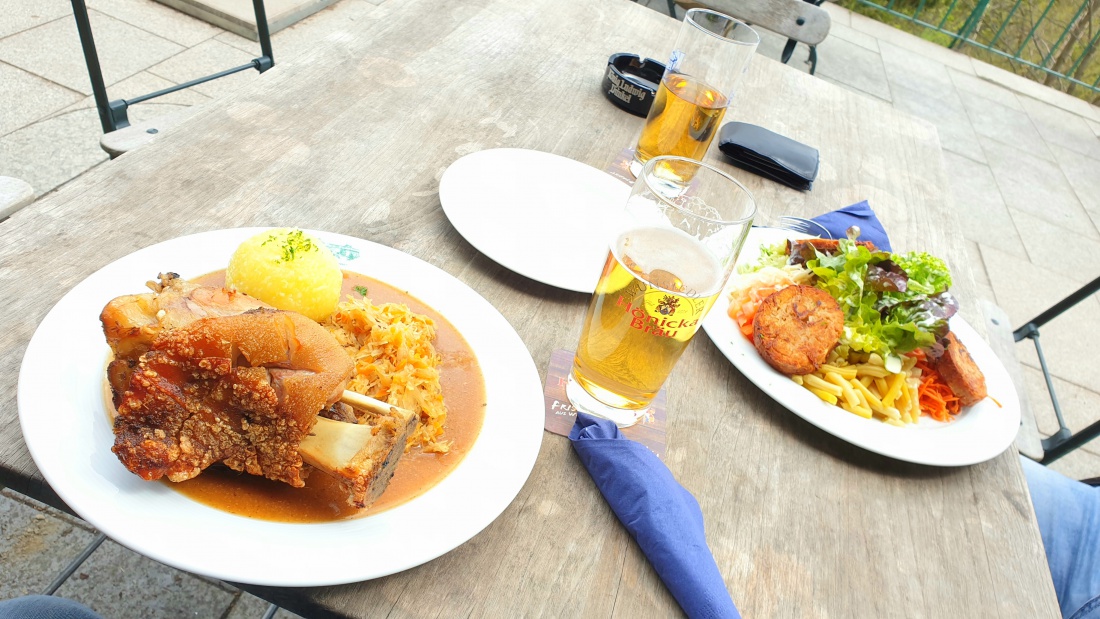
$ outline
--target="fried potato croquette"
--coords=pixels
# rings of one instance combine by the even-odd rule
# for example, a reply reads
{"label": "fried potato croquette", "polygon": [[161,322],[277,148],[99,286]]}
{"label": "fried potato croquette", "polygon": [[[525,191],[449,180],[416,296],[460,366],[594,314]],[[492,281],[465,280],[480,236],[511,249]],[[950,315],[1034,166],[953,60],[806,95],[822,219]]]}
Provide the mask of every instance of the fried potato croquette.
{"label": "fried potato croquette", "polygon": [[973,360],[965,346],[956,337],[954,333],[948,333],[943,342],[945,349],[943,356],[936,362],[935,367],[959,400],[962,406],[969,406],[987,397],[987,390],[984,375]]}
{"label": "fried potato croquette", "polygon": [[756,348],[765,361],[779,372],[789,375],[804,375],[815,371],[825,362],[829,352],[836,346],[843,331],[844,315],[836,300],[826,292],[810,286],[790,286],[776,292],[764,300],[753,321],[753,340]]}

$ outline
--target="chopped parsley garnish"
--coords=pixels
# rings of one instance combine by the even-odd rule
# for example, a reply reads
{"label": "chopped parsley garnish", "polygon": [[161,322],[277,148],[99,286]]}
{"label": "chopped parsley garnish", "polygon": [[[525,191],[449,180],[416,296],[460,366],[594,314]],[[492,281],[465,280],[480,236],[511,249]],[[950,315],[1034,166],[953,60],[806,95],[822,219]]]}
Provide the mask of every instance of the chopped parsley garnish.
{"label": "chopped parsley garnish", "polygon": [[364,297],[368,296],[368,291],[367,287],[363,286],[359,285],[361,286],[355,286],[353,289]]}
{"label": "chopped parsley garnish", "polygon": [[[295,230],[288,233],[282,242],[280,249],[282,256],[275,262],[292,262],[298,256],[311,251],[318,251],[318,248],[308,236],[307,238],[301,230]],[[260,246],[266,245],[270,242],[277,242],[280,240],[274,235],[270,235]]]}

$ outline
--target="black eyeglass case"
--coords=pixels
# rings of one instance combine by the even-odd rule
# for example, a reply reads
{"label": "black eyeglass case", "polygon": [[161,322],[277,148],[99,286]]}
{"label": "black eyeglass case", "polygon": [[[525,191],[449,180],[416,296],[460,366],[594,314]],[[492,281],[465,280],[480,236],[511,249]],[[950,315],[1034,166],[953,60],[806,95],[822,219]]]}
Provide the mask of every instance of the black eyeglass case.
{"label": "black eyeglass case", "polygon": [[719,134],[719,148],[728,158],[733,165],[796,189],[807,191],[811,189],[819,168],[819,153],[817,149],[758,126],[739,122],[731,122],[722,127]]}

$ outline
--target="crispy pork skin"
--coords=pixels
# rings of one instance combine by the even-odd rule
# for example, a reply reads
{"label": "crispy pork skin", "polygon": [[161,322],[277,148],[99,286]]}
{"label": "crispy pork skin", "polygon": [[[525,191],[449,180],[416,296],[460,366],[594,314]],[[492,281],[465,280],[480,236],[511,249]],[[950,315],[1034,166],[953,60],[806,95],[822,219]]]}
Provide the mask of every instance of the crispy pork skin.
{"label": "crispy pork skin", "polygon": [[118,407],[113,451],[127,468],[147,480],[167,477],[174,482],[190,479],[215,462],[224,462],[229,468],[278,480],[299,487],[304,484],[299,444],[316,422],[317,414],[337,401],[353,371],[353,363],[334,338],[315,322],[292,312],[261,309],[235,315],[201,319],[161,333],[138,361]]}

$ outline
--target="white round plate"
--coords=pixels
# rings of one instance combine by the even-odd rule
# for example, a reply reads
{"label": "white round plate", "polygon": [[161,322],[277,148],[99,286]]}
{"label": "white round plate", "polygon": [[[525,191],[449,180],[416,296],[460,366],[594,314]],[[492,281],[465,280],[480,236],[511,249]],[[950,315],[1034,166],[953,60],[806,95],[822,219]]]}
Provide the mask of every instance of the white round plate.
{"label": "white round plate", "polygon": [[359,581],[387,575],[425,563],[460,545],[489,525],[519,493],[535,463],[542,442],[544,409],[539,374],[522,340],[496,309],[469,287],[437,268],[402,252],[360,239],[323,232],[312,233],[338,251],[342,266],[398,287],[434,308],[455,326],[475,352],[485,378],[487,403],[483,427],[471,450],[452,473],[425,494],[377,515],[328,523],[290,524],[239,517],[196,502],[160,483],[145,482],[125,469],[110,450],[114,439],[104,403],[104,371],[109,352],[98,317],[106,302],[119,295],[145,292],[144,283],[162,271],[173,271],[189,278],[225,268],[235,247],[262,228],[241,228],[200,233],[149,246],[105,266],[69,291],[45,317],[25,352],[18,383],[18,407],[23,436],[35,462],[53,489],[76,513],[116,541],[158,561],[186,571],[228,581],[273,586],[317,586]]}
{"label": "white round plate", "polygon": [[[727,314],[728,295],[723,293],[704,321],[704,328],[713,342],[741,372],[762,390],[786,408],[825,431],[867,450],[903,461],[936,466],[964,466],[986,461],[1000,454],[1015,440],[1020,424],[1020,413],[1016,391],[1006,369],[985,341],[958,314],[950,320],[951,329],[965,345],[985,376],[989,398],[962,410],[956,419],[950,422],[941,422],[922,416],[918,424],[901,427],[889,425],[873,419],[865,419],[826,403],[767,364]],[[788,238],[808,238],[786,230],[753,228],[738,262],[750,263],[757,261],[760,244],[771,245]]]}
{"label": "white round plate", "polygon": [[577,292],[593,292],[609,250],[611,216],[623,209],[631,188],[605,172],[567,158],[539,151],[507,148],[483,150],[462,157],[449,166],[440,180],[440,199],[444,212],[457,231],[478,250],[506,268],[542,283]]}

